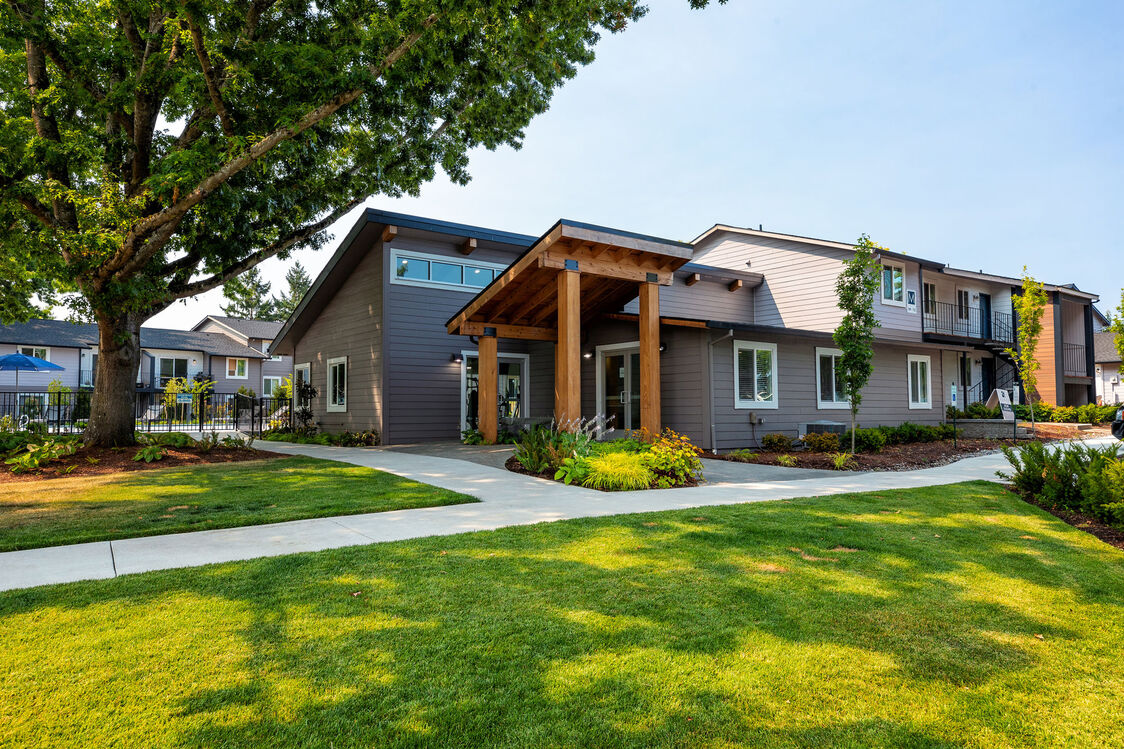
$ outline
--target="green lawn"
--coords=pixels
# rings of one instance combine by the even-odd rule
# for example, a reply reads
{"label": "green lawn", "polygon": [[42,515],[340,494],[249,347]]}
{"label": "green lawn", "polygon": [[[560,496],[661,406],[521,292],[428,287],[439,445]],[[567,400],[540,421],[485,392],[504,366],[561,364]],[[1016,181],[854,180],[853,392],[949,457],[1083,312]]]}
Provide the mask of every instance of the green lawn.
{"label": "green lawn", "polygon": [[1124,555],[987,483],[592,519],[371,546],[0,594],[0,745],[41,746],[637,746],[1121,746],[1124,739]]}
{"label": "green lawn", "polygon": [[303,457],[291,457],[269,460],[148,470],[124,474],[0,484],[0,551],[130,537],[261,524],[299,519],[473,502],[473,498],[364,467]]}

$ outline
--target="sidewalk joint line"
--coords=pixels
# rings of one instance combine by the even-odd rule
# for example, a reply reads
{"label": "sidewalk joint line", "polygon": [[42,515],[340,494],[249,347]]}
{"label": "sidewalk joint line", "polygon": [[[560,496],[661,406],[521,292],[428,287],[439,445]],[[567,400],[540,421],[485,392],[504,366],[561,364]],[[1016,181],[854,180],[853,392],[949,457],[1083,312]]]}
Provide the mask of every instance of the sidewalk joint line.
{"label": "sidewalk joint line", "polygon": [[351,532],[353,532],[374,543],[381,543],[380,541],[359,531],[342,524],[334,517],[325,518],[340,527]]}

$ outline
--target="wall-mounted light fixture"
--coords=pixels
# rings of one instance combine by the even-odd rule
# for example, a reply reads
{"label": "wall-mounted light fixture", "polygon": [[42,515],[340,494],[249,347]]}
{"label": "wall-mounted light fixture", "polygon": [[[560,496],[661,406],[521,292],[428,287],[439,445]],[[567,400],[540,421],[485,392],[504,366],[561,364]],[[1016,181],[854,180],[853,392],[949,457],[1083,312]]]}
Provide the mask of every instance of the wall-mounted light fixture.
{"label": "wall-mounted light fixture", "polygon": [[660,343],[659,347],[659,351],[662,353],[666,351],[668,346],[664,343]]}
{"label": "wall-mounted light fixture", "polygon": [[584,359],[590,359],[593,357],[593,353],[595,353],[591,350],[586,350],[582,355]]}
{"label": "wall-mounted light fixture", "polygon": [[463,355],[457,352],[453,352],[455,353],[451,354],[450,361],[453,363],[458,364],[462,363],[463,359]]}

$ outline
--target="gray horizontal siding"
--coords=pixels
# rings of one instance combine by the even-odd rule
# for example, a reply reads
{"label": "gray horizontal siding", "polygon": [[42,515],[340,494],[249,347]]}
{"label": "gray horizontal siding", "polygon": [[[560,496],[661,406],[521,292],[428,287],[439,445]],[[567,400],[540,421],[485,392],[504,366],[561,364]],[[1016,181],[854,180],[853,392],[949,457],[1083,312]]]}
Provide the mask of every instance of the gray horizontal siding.
{"label": "gray horizontal siding", "polygon": [[[53,371],[37,372],[23,371],[18,373],[19,391],[46,391],[50,382],[56,380],[73,389],[77,389],[79,384],[80,349],[59,347],[50,347],[49,362],[65,367],[63,371]],[[0,372],[0,391],[10,392],[16,389],[17,374],[13,371]],[[19,346],[11,344],[0,344],[0,356],[16,353]]]}
{"label": "gray horizontal siding", "polygon": [[[675,278],[670,286],[661,286],[659,291],[661,316],[666,317],[746,323],[754,323],[754,290],[747,287],[731,292],[726,283],[702,281],[687,287],[685,279]],[[626,304],[623,311],[634,314],[638,313],[638,298]]]}

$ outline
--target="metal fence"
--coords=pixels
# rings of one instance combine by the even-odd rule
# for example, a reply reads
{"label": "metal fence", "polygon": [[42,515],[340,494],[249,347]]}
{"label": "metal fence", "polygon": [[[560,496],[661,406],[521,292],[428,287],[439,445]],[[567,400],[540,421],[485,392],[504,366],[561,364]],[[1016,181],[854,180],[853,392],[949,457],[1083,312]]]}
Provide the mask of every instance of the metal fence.
{"label": "metal fence", "polygon": [[1014,339],[1014,327],[1012,314],[997,312],[988,312],[977,307],[965,306],[957,304],[929,301],[925,304],[923,316],[923,330],[929,333],[1011,343]]}
{"label": "metal fence", "polygon": [[[238,393],[169,393],[158,391],[138,391],[136,395],[135,416],[136,430],[146,432],[197,431],[238,431],[259,434],[268,429],[292,425],[292,404],[288,398],[253,397]],[[0,392],[0,419],[6,419],[16,429],[41,428],[50,433],[76,433],[84,430],[90,417],[92,391],[86,390],[53,393],[22,390],[18,392]]]}

